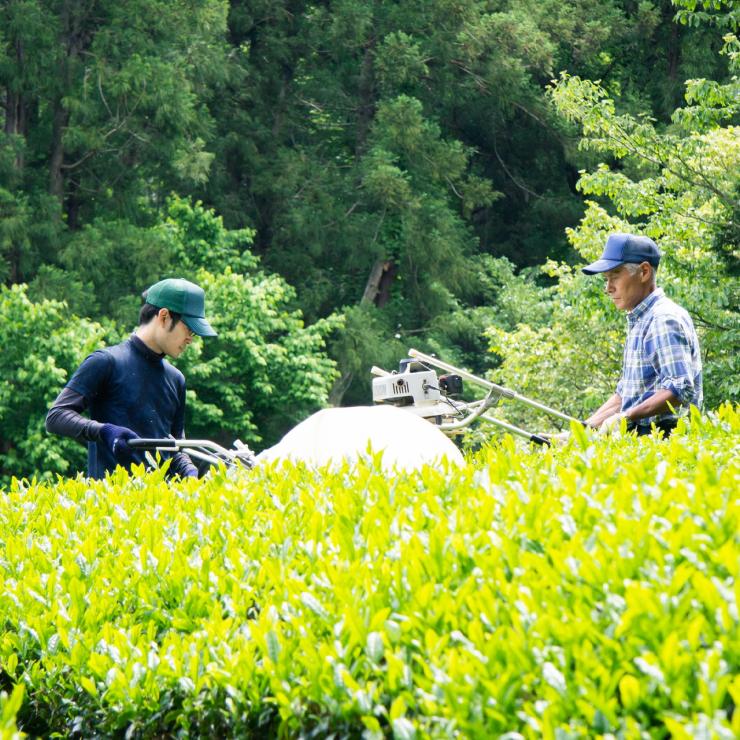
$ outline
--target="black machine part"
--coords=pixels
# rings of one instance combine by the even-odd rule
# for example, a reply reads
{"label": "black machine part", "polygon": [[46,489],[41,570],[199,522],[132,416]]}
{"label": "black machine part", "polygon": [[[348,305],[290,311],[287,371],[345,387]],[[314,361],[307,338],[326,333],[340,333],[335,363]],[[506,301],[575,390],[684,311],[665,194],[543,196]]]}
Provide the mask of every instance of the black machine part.
{"label": "black machine part", "polygon": [[446,396],[456,399],[462,397],[463,387],[463,381],[461,376],[456,374],[439,375],[439,388],[441,393]]}

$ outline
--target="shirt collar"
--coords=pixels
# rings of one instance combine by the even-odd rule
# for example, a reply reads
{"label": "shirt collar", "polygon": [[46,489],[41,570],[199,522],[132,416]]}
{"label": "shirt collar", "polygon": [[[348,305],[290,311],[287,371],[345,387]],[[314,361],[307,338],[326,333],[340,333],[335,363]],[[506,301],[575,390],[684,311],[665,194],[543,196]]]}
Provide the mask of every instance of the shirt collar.
{"label": "shirt collar", "polygon": [[631,311],[627,315],[629,323],[633,324],[643,316],[648,313],[658,299],[664,295],[662,288],[656,288]]}
{"label": "shirt collar", "polygon": [[129,340],[133,348],[151,362],[161,362],[164,358],[165,355],[157,353],[152,350],[135,334],[131,334]]}

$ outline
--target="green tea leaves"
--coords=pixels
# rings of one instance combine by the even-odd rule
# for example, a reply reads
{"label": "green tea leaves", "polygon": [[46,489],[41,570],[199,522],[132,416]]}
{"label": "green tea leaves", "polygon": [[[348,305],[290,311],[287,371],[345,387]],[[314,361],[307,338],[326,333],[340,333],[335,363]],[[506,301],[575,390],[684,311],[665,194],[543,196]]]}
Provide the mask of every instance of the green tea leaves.
{"label": "green tea leaves", "polygon": [[218,473],[196,483],[170,484],[157,474],[134,477],[119,472],[104,481],[20,482],[0,497],[0,664],[7,688],[25,687],[0,701],[3,719],[64,734],[246,736],[263,734],[418,738],[507,736],[512,738],[668,735],[679,737],[738,735],[739,672],[740,520],[737,410],[725,406],[712,417],[701,417],[667,441],[649,438],[604,439],[590,435],[545,453],[508,441],[483,451],[464,470],[385,477],[370,457],[353,469],[317,472],[293,465],[228,477]]}

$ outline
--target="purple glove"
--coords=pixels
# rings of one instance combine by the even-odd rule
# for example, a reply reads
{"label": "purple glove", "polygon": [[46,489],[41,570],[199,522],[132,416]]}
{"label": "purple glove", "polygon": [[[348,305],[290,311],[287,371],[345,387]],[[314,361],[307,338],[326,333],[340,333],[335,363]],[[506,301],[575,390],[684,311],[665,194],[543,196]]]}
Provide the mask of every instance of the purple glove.
{"label": "purple glove", "polygon": [[183,473],[183,477],[196,478],[198,477],[198,470],[196,466],[190,464]]}
{"label": "purple glove", "polygon": [[134,461],[133,451],[128,444],[128,440],[137,439],[138,435],[129,428],[119,426],[107,423],[101,427],[99,434],[99,440],[103,442],[117,462],[122,465],[128,465]]}

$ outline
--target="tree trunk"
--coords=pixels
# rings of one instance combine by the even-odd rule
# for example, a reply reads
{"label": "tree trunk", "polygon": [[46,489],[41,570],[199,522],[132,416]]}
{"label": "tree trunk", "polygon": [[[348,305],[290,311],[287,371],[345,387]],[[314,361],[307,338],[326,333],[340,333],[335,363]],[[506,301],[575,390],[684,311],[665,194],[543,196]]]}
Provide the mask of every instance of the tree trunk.
{"label": "tree trunk", "polygon": [[90,13],[94,3],[87,7],[72,0],[64,0],[61,16],[65,54],[61,61],[60,77],[61,89],[54,99],[52,116],[52,136],[49,165],[49,183],[50,193],[59,199],[61,205],[64,206],[65,183],[63,169],[65,155],[64,144],[64,133],[70,122],[70,113],[62,101],[72,88],[74,71],[77,59],[84,49],[88,47],[91,41],[91,33],[85,31],[83,27],[86,18],[85,13]]}
{"label": "tree trunk", "polygon": [[[374,29],[364,47],[359,76],[355,147],[355,156],[358,160],[365,152],[371,123],[376,109],[374,70],[375,41]],[[372,266],[360,304],[382,306],[388,299],[390,292],[390,281],[395,273],[395,265],[390,260],[378,259]],[[341,405],[344,395],[351,384],[354,376],[354,372],[346,371],[334,383],[329,395],[329,403],[334,406]]]}
{"label": "tree trunk", "polygon": [[[6,134],[11,135],[25,136],[27,132],[27,105],[23,94],[19,92],[17,93],[7,89],[6,93],[5,116],[4,130]],[[22,41],[17,40],[15,44],[16,60],[18,69],[22,70],[24,62],[24,51]],[[19,171],[23,169],[24,164],[23,155],[21,151],[16,154],[15,161],[15,169]]]}
{"label": "tree trunk", "polygon": [[375,262],[372,268],[361,300],[361,304],[367,304],[374,303],[379,291],[379,288],[383,272],[387,263],[384,259],[380,259]]}
{"label": "tree trunk", "polygon": [[372,303],[378,307],[384,307],[390,298],[390,295],[392,282],[397,272],[397,265],[391,260],[378,259],[375,263],[372,268],[368,278],[363,296],[361,300],[361,304],[368,304]]}
{"label": "tree trunk", "polygon": [[[392,283],[398,269],[396,264],[391,260],[378,259],[374,264],[369,275],[360,305],[368,305],[372,304],[380,308],[386,304],[390,298]],[[336,380],[329,393],[329,403],[333,406],[339,406],[354,377],[353,372],[347,371]]]}
{"label": "tree trunk", "polygon": [[69,113],[63,105],[61,95],[54,102],[52,129],[52,139],[50,161],[50,174],[49,185],[50,193],[56,197],[62,203],[64,195],[64,180],[62,172],[62,166],[64,158],[64,150],[63,137],[64,131],[69,122]]}
{"label": "tree trunk", "polygon": [[666,43],[666,56],[668,83],[666,87],[663,99],[665,108],[663,112],[666,116],[677,107],[681,105],[683,98],[683,81],[678,79],[681,60],[681,47],[682,35],[681,26],[673,21],[673,14],[674,8],[670,3],[666,5],[664,12],[665,23],[670,30]]}
{"label": "tree trunk", "polygon": [[681,45],[680,32],[678,24],[672,22],[671,27],[670,41],[668,47],[668,75],[670,80],[675,83],[677,79],[678,71],[681,58]]}
{"label": "tree trunk", "polygon": [[374,63],[375,39],[371,38],[366,44],[361,65],[358,92],[358,103],[356,132],[355,155],[358,159],[364,153],[370,126],[376,107],[373,70]]}
{"label": "tree trunk", "polygon": [[79,213],[80,207],[79,186],[79,182],[72,177],[68,179],[67,193],[65,203],[66,221],[68,228],[72,231],[80,229]]}
{"label": "tree trunk", "polygon": [[328,399],[330,406],[340,406],[344,395],[352,382],[354,374],[350,370],[342,374],[334,383],[330,391]]}
{"label": "tree trunk", "polygon": [[276,103],[274,107],[275,111],[271,133],[274,139],[279,140],[282,130],[285,117],[286,101],[289,86],[291,85],[293,76],[291,69],[286,66],[283,69],[283,76],[278,94]]}
{"label": "tree trunk", "polygon": [[4,129],[5,133],[11,135],[25,135],[25,107],[23,95],[6,90],[5,116]]}

